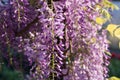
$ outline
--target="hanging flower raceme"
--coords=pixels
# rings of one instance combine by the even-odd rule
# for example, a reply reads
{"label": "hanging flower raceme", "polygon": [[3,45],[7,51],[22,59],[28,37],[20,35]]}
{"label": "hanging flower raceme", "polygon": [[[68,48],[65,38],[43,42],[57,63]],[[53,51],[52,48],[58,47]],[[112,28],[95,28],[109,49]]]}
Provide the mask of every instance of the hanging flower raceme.
{"label": "hanging flower raceme", "polygon": [[[41,26],[39,26],[37,27],[41,27],[41,31],[35,33],[31,42],[27,42],[24,49],[25,49],[25,55],[27,55],[28,56],[30,61],[36,62],[35,64],[37,69],[40,68],[38,69],[40,70],[36,70],[36,74],[40,76],[38,77],[34,76],[35,80],[37,77],[37,79],[42,80],[50,78],[50,75],[56,75],[52,78],[55,78],[55,76],[57,76],[59,79],[62,71],[62,70],[61,66],[63,65],[63,61],[65,57],[63,54],[62,48],[64,51],[64,45],[62,41],[63,40],[64,32],[63,32],[65,24],[63,23],[65,19],[63,16],[63,10],[64,6],[63,3],[55,2],[51,8],[48,7],[46,2],[43,2],[43,6],[37,11],[41,12],[41,15],[39,17],[39,21],[41,22]],[[52,11],[52,7],[54,7],[55,11],[55,12]],[[30,33],[30,36],[32,36],[32,33]],[[46,7],[43,7],[44,6]]]}
{"label": "hanging flower raceme", "polygon": [[[106,63],[107,57],[108,56],[104,53],[107,51],[107,47],[108,47],[106,38],[105,33],[101,32],[103,33],[97,32],[100,30],[100,26],[96,24],[94,26],[94,20],[97,16],[99,14],[90,8],[96,4],[93,4],[91,3],[95,1],[90,1],[88,2],[92,4],[87,5],[87,3],[82,6],[80,6],[82,2],[81,2],[77,0],[68,0],[66,3],[68,11],[67,18],[67,19],[69,22],[67,25],[68,32],[69,42],[71,42],[71,44],[69,43],[71,47],[71,51],[70,51],[69,55],[75,55],[71,57],[71,65],[74,66],[70,68],[72,68],[71,71],[68,76],[64,77],[65,80],[100,80],[105,80],[107,69],[106,70],[106,65],[108,65],[108,60]],[[103,58],[105,58],[105,62],[104,60]],[[87,13],[89,12],[90,14]],[[98,75],[100,76],[97,76]]]}

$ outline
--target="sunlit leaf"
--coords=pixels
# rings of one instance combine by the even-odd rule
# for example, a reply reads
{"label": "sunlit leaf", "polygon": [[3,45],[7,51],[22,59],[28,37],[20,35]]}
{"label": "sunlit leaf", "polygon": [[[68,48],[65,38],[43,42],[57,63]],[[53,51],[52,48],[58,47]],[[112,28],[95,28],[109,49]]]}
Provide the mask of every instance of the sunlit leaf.
{"label": "sunlit leaf", "polygon": [[105,53],[110,56],[111,56],[111,53],[107,51]]}
{"label": "sunlit leaf", "polygon": [[112,19],[111,18],[111,16],[109,12],[107,11],[109,10],[103,9],[102,8],[102,13],[104,17],[108,20]]}
{"label": "sunlit leaf", "polygon": [[114,31],[115,38],[116,37],[120,39],[120,27],[118,28]]}
{"label": "sunlit leaf", "polygon": [[113,38],[114,35],[114,30],[119,26],[115,24],[109,24],[106,29],[110,34]]}
{"label": "sunlit leaf", "polygon": [[111,20],[111,16],[108,10],[108,8],[112,10],[119,10],[119,7],[111,2],[112,1],[107,0],[103,0],[101,4],[103,5],[101,6],[97,5],[99,6],[96,6],[98,10],[99,9],[101,13],[104,17],[105,18],[108,20]]}
{"label": "sunlit leaf", "polygon": [[113,10],[119,10],[119,7],[111,2],[112,1],[107,0],[103,0],[102,3],[103,4],[105,8],[111,8]]}
{"label": "sunlit leaf", "polygon": [[119,10],[119,7],[117,5],[113,4],[112,3],[111,9],[114,10]]}
{"label": "sunlit leaf", "polygon": [[97,17],[96,19],[96,23],[101,25],[105,23],[106,21],[106,19],[101,17]]}
{"label": "sunlit leaf", "polygon": [[114,76],[108,79],[109,80],[120,80],[120,78],[118,78]]}

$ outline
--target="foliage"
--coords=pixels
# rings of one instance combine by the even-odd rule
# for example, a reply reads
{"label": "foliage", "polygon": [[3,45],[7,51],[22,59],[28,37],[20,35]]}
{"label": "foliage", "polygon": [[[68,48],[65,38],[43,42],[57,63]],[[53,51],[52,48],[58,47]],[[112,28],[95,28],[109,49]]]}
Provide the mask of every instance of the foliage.
{"label": "foliage", "polygon": [[97,23],[102,25],[108,21],[110,21],[111,17],[112,17],[110,13],[109,14],[109,10],[113,10],[111,11],[115,10],[119,10],[119,7],[114,4],[108,0],[102,0],[101,4],[99,5],[100,4],[96,5],[97,10],[103,15],[103,16],[96,18],[96,21]]}
{"label": "foliage", "polygon": [[[112,46],[114,45],[118,46],[119,49],[120,47],[120,26],[115,24],[109,24],[106,28],[106,29],[108,32],[108,37],[109,41]],[[118,45],[115,44],[116,42],[117,44]],[[112,39],[113,38],[115,39]]]}
{"label": "foliage", "polygon": [[0,70],[0,80],[23,80],[23,76],[21,72],[12,70],[8,68],[4,65],[1,65]]}
{"label": "foliage", "polygon": [[120,77],[120,68],[119,70],[120,66],[120,60],[115,58],[112,58],[110,62],[109,69],[109,76],[112,77],[113,76]]}
{"label": "foliage", "polygon": [[108,79],[109,80],[120,80],[120,78],[118,78],[114,76]]}

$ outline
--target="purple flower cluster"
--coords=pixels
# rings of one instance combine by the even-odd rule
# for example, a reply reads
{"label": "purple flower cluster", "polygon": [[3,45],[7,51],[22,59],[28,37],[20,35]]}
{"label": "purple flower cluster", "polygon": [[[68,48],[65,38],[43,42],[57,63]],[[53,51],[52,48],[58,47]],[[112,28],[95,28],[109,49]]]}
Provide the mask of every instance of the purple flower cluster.
{"label": "purple flower cluster", "polygon": [[95,6],[98,2],[99,4],[101,0],[47,0],[35,0],[37,1],[31,0],[11,0],[9,5],[8,12],[6,10],[2,13],[0,13],[0,18],[2,18],[2,20],[0,20],[0,24],[3,23],[3,25],[0,25],[0,29],[5,31],[0,32],[0,40],[6,39],[0,43],[4,44],[8,39],[10,46],[19,51],[19,52],[23,52],[27,56],[30,63],[33,64],[32,69],[31,67],[30,72],[28,80],[62,80],[106,80],[104,79],[108,76],[107,73],[107,67],[109,63],[108,60],[109,56],[104,53],[109,50],[108,49],[108,44],[106,38],[106,33],[105,31],[101,31],[101,25],[98,25],[95,21],[95,20],[97,16],[101,16],[99,12],[96,11]]}

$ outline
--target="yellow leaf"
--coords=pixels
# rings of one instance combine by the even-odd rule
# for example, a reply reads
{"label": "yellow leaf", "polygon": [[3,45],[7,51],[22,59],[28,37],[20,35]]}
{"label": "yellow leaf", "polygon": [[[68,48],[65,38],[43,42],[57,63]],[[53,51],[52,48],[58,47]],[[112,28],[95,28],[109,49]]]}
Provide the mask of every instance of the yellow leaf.
{"label": "yellow leaf", "polygon": [[114,10],[119,10],[119,7],[117,5],[113,4],[112,3],[111,9]]}
{"label": "yellow leaf", "polygon": [[111,44],[111,41],[109,40],[106,41],[108,42],[106,43]]}
{"label": "yellow leaf", "polygon": [[120,27],[118,28],[114,31],[115,38],[116,37],[120,39]]}
{"label": "yellow leaf", "polygon": [[96,18],[96,23],[101,25],[105,23],[106,21],[106,19],[99,17]]}
{"label": "yellow leaf", "polygon": [[96,10],[100,10],[101,8],[101,6],[99,5],[94,6],[96,7]]}
{"label": "yellow leaf", "polygon": [[107,20],[110,20],[111,16],[109,12],[107,11],[109,10],[103,9],[102,8],[102,13],[104,17],[106,17]]}
{"label": "yellow leaf", "polygon": [[106,29],[110,34],[113,38],[114,32],[114,30],[119,26],[114,24],[109,24]]}
{"label": "yellow leaf", "polygon": [[108,79],[109,80],[120,80],[120,78],[118,78],[114,76]]}
{"label": "yellow leaf", "polygon": [[114,8],[117,10],[119,10],[119,7],[116,5],[114,5]]}
{"label": "yellow leaf", "polygon": [[111,53],[107,51],[105,53],[110,56],[111,56]]}

